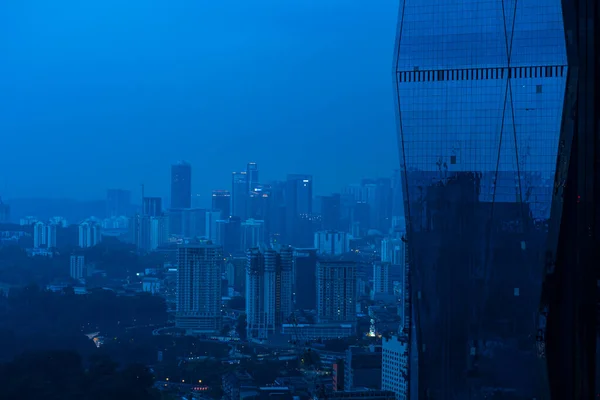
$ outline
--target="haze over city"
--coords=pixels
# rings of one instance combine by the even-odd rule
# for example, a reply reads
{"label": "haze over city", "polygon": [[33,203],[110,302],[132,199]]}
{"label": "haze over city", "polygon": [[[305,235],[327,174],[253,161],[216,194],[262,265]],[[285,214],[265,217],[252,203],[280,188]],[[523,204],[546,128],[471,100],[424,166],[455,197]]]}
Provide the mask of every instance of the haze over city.
{"label": "haze over city", "polygon": [[194,165],[193,190],[209,197],[211,189],[228,187],[231,173],[251,161],[259,163],[265,180],[283,179],[286,172],[314,174],[316,193],[329,193],[364,177],[388,176],[398,166],[393,105],[392,62],[397,6],[394,2],[375,2],[366,9],[359,2],[325,1],[173,1],[42,1],[4,1],[0,6],[0,129],[4,139],[1,148],[0,169],[12,172],[0,175],[0,195],[5,199],[28,197],[103,199],[107,187],[122,187],[138,193],[141,182],[146,184],[150,194],[167,196],[170,164],[182,158]]}

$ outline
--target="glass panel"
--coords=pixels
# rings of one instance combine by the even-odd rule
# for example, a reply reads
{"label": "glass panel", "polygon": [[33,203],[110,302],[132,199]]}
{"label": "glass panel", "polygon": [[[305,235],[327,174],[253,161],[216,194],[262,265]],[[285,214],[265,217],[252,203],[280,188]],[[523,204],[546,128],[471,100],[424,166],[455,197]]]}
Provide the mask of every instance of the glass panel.
{"label": "glass panel", "polygon": [[[535,353],[536,316],[539,303],[547,229],[558,145],[566,76],[566,57],[560,0],[403,0],[400,9],[397,72],[418,70],[448,71],[449,80],[398,81],[401,157],[403,171],[405,208],[412,277],[411,286],[418,345],[418,390],[434,399],[473,399],[477,398],[530,399],[541,396],[541,364]],[[565,72],[546,74],[546,69]]]}

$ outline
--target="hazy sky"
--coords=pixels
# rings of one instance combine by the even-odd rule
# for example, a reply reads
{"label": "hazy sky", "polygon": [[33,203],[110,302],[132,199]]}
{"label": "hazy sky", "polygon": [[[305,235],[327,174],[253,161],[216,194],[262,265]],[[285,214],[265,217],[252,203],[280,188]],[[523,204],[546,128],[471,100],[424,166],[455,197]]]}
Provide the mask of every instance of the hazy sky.
{"label": "hazy sky", "polygon": [[167,196],[171,163],[184,158],[193,164],[193,192],[202,194],[217,188],[230,189],[231,171],[244,168],[248,160],[258,162],[262,179],[283,179],[286,173],[313,173],[316,192],[326,193],[368,176],[387,176],[398,165],[391,68],[397,11],[396,1],[336,0],[5,0],[0,1],[0,196],[11,198],[26,196],[65,196],[85,199],[102,198],[108,186],[136,190],[143,181],[149,194]]}

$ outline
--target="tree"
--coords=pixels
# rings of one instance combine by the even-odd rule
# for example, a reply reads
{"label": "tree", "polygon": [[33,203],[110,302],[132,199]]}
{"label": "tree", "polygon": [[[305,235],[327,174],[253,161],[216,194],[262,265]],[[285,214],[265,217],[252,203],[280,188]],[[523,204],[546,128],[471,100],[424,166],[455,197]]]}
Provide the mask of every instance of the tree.
{"label": "tree", "polygon": [[237,321],[236,328],[237,333],[238,331],[239,337],[243,340],[247,339],[246,325],[247,327],[246,315],[244,314],[240,314]]}
{"label": "tree", "polygon": [[91,361],[89,371],[85,370],[81,357],[76,352],[68,351],[43,351],[23,355],[6,364],[0,364],[0,397],[4,400],[56,399],[65,400],[97,400],[114,399],[157,400],[161,397],[152,387],[154,379],[146,367],[139,365],[129,365],[119,370],[111,360],[106,358],[97,358]]}
{"label": "tree", "polygon": [[226,324],[222,327],[220,334],[221,333],[222,336],[228,336],[231,329],[230,325]]}

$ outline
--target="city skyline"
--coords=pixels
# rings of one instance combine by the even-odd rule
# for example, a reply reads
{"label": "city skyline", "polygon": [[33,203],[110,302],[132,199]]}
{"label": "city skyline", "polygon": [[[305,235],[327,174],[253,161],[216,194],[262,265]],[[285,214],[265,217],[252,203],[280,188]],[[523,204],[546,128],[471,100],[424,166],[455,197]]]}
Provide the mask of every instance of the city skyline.
{"label": "city skyline", "polygon": [[[98,199],[108,187],[137,189],[143,182],[151,195],[164,195],[154,189],[168,186],[170,174],[166,165],[179,159],[187,159],[197,171],[214,171],[204,176],[197,174],[192,183],[198,193],[209,193],[249,159],[263,166],[262,180],[276,180],[279,170],[320,176],[314,191],[327,193],[362,176],[380,176],[400,165],[395,151],[393,94],[390,71],[397,4],[384,2],[367,8],[337,0],[326,3],[284,3],[267,0],[256,2],[186,2],[185,7],[173,3],[123,2],[82,3],[66,0],[56,9],[36,0],[0,4],[0,23],[3,40],[0,44],[0,130],[11,139],[4,141],[0,169],[13,171],[0,177],[0,194],[4,200],[43,195],[54,198]],[[24,153],[30,162],[23,163]]]}

